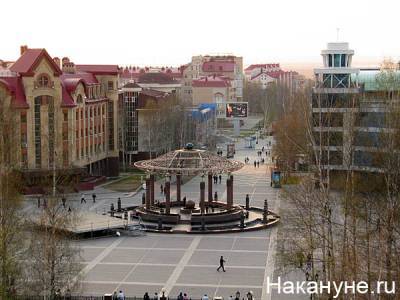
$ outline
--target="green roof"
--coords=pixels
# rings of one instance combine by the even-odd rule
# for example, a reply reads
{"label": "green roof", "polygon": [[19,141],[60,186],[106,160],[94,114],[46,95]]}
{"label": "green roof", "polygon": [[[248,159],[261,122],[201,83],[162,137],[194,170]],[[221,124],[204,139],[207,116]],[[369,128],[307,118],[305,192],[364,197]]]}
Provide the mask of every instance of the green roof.
{"label": "green roof", "polygon": [[359,74],[351,74],[351,79],[353,82],[357,79],[359,84],[364,86],[364,91],[377,91],[389,89],[389,87],[395,87],[394,90],[400,90],[400,71],[388,72],[383,72],[379,70],[360,70]]}

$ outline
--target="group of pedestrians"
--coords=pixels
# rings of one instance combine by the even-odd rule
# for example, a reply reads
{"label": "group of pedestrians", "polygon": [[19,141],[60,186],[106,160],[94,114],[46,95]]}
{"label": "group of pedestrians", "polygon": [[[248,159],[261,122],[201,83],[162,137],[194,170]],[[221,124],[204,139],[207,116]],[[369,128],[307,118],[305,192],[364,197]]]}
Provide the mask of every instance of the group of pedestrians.
{"label": "group of pedestrians", "polygon": [[219,175],[213,175],[213,180],[214,184],[218,184],[218,180],[220,185],[222,181],[222,176],[221,174]]}
{"label": "group of pedestrians", "polygon": [[[240,293],[238,290],[233,297],[231,294],[228,299],[229,300],[255,300],[254,295],[252,291],[247,292],[245,296],[241,298]],[[167,298],[164,293],[160,294],[156,293],[151,297],[148,292],[145,292],[144,297],[143,295],[143,300],[168,300],[168,296]],[[180,292],[178,296],[177,295],[176,300],[191,300],[191,299],[187,293],[181,292]],[[201,298],[201,300],[213,300],[206,294],[204,294]],[[124,299],[126,298],[115,298],[117,300]],[[118,295],[115,297],[118,297],[119,293]]]}
{"label": "group of pedestrians", "polygon": [[[87,202],[84,194],[82,194],[81,197],[80,203],[82,204],[84,203],[86,204]],[[93,203],[96,203],[96,197],[97,197],[95,193],[92,194],[92,199]]]}
{"label": "group of pedestrians", "polygon": [[122,291],[121,289],[118,294],[117,291],[114,291],[112,299],[115,300],[125,300],[125,296],[123,292]]}

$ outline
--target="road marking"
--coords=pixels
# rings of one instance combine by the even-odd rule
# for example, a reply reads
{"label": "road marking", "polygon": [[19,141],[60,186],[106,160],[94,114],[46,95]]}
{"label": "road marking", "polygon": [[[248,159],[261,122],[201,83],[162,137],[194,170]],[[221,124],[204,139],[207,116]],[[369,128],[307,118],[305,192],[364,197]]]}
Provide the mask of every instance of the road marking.
{"label": "road marking", "polygon": [[118,246],[125,239],[124,237],[116,239],[112,244],[111,244],[102,251],[98,256],[88,263],[74,279],[73,282],[75,282],[81,275],[83,279],[88,272],[89,272],[98,264]]}
{"label": "road marking", "polygon": [[[269,278],[270,282],[273,280],[273,276],[275,267],[276,249],[277,243],[277,238],[278,226],[273,226],[272,231],[270,235],[270,241],[268,251],[267,259],[265,269],[263,285],[262,291],[262,295],[261,299],[270,300],[272,299],[272,294],[270,293],[267,294],[267,286],[268,280]],[[274,212],[279,214],[280,201],[276,201],[275,202],[275,208]],[[277,191],[276,196],[279,200],[279,194]]]}
{"label": "road marking", "polygon": [[190,259],[194,253],[202,238],[201,236],[196,236],[193,240],[181,259],[164,286],[165,293],[167,296],[171,292],[172,288],[176,283],[184,268],[188,263]]}

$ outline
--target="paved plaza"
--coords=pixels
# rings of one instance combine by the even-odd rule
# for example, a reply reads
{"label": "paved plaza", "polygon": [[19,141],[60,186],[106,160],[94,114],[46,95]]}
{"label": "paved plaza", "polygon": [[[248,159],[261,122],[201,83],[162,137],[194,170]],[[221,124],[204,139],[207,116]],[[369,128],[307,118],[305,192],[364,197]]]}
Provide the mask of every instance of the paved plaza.
{"label": "paved plaza", "polygon": [[[187,293],[193,299],[199,299],[204,293],[211,297],[222,296],[226,299],[238,291],[243,295],[252,290],[257,299],[302,299],[299,295],[287,296],[267,293],[267,277],[274,281],[280,273],[276,271],[276,246],[280,239],[284,239],[286,235],[285,230],[291,230],[281,224],[266,230],[225,234],[172,234],[160,234],[150,233],[141,237],[118,236],[79,241],[83,268],[81,293],[85,295],[101,295],[122,289],[127,296],[142,296],[146,291],[151,295],[164,289],[172,297],[176,297],[181,291]],[[236,160],[244,161],[245,157],[250,157],[250,163],[234,174],[234,202],[244,205],[246,194],[250,194],[250,206],[263,207],[264,199],[268,199],[269,209],[279,214],[288,207],[279,198],[279,189],[270,188],[269,159],[264,156],[266,163],[254,168],[253,160],[258,160],[257,150],[269,145],[269,140],[261,140],[256,149],[248,149],[243,141],[236,144]],[[106,186],[96,188],[96,203],[92,203],[91,193],[86,194],[87,203],[80,204],[80,194],[70,194],[66,204],[83,213],[88,212],[100,214],[120,197],[122,201],[122,206],[141,205],[141,193],[117,193],[109,191]],[[197,202],[200,196],[199,187],[201,177],[196,177],[182,185],[182,195]],[[214,184],[213,190],[218,192],[219,200],[226,201],[226,175],[223,175],[221,184]],[[226,272],[216,272],[221,254],[226,261]],[[303,275],[290,273],[281,279],[303,279]],[[155,187],[155,196],[161,198],[160,186],[163,182],[158,180]],[[175,185],[171,185],[171,198],[174,199]]]}
{"label": "paved plaza", "polygon": [[[277,239],[280,226],[276,226],[267,230],[229,234],[198,235],[170,234],[148,234],[142,237],[114,237],[83,241],[79,243],[82,249],[82,258],[84,266],[82,292],[86,295],[100,295],[122,289],[127,296],[142,296],[147,291],[151,296],[165,288],[168,295],[176,297],[182,290],[195,300],[203,295],[228,297],[238,291],[243,295],[251,290],[257,299],[301,299],[296,296],[292,297],[266,293],[267,277],[274,278]],[[245,196],[249,193],[251,206],[263,206],[264,199],[268,199],[271,210],[279,213],[280,207],[279,190],[271,188],[267,164],[260,164],[259,168],[254,168],[253,161],[258,159],[255,149],[246,149],[244,143],[238,143],[235,159],[243,161],[247,155],[251,162],[234,174],[234,198],[236,203],[245,204]],[[198,200],[200,177],[195,177],[182,187],[182,195],[190,199]],[[220,199],[226,199],[224,176],[221,184],[213,185],[218,192]],[[226,261],[226,272],[216,272],[221,254]],[[140,203],[141,195],[136,195],[126,201]],[[257,147],[268,146],[268,140],[263,140]],[[156,186],[156,195],[159,187],[160,182]]]}

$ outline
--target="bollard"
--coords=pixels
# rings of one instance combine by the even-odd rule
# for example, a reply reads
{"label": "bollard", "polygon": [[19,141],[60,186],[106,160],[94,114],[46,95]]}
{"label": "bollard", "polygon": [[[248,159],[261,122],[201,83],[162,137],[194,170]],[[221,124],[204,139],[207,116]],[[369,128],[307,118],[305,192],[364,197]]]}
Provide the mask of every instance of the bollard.
{"label": "bollard", "polygon": [[110,208],[112,218],[114,216],[114,212],[115,208],[114,210],[114,205],[115,204],[111,203]]}
{"label": "bollard", "polygon": [[160,218],[162,217],[158,218],[158,230],[162,230],[162,226],[163,228],[162,223],[162,218]]}
{"label": "bollard", "polygon": [[268,208],[268,201],[266,198],[264,201],[263,219],[263,223],[266,224],[267,224]]}
{"label": "bollard", "polygon": [[242,230],[245,226],[244,222],[245,220],[245,215],[243,211],[241,211],[240,218],[240,227]]}
{"label": "bollard", "polygon": [[122,199],[118,198],[117,205],[117,211],[120,212],[121,210],[121,200]]}

